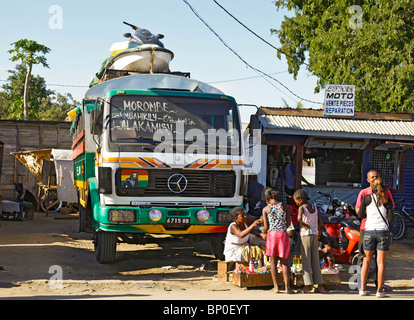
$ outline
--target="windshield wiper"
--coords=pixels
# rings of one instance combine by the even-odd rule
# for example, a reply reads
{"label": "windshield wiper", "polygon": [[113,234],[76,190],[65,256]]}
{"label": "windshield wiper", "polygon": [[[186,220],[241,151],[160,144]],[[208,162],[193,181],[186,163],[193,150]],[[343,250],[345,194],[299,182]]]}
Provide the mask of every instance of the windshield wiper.
{"label": "windshield wiper", "polygon": [[144,143],[154,145],[158,145],[158,142],[153,140],[152,138],[142,137],[143,136],[139,136],[135,137],[124,137],[116,139],[114,139],[114,143],[122,144],[125,141],[130,140],[137,141],[141,143]]}
{"label": "windshield wiper", "polygon": [[[142,148],[142,150],[149,151],[154,151],[154,150],[158,145],[158,143],[151,138],[147,138],[140,136],[136,136],[138,137],[127,137],[118,139],[112,142],[117,143],[119,147],[126,146],[136,145]],[[136,144],[129,142],[125,142],[129,140],[138,142]]]}

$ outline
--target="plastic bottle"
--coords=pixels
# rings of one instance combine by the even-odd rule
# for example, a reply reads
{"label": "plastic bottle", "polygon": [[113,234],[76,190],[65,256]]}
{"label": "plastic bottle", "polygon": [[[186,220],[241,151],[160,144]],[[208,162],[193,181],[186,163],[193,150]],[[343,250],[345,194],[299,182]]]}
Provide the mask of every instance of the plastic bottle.
{"label": "plastic bottle", "polygon": [[297,261],[297,256],[295,255],[293,259],[292,264],[291,271],[294,273],[296,273],[298,268]]}
{"label": "plastic bottle", "polygon": [[295,255],[293,259],[293,265],[297,265],[298,263],[298,259],[296,255]]}
{"label": "plastic bottle", "polygon": [[265,268],[266,266],[266,271],[270,271],[271,267],[270,265],[270,261],[266,255],[264,258]]}
{"label": "plastic bottle", "polygon": [[255,258],[254,263],[254,270],[257,271],[258,269],[258,262]]}
{"label": "plastic bottle", "polygon": [[249,266],[249,270],[252,274],[254,271],[254,264],[253,257],[250,261]]}

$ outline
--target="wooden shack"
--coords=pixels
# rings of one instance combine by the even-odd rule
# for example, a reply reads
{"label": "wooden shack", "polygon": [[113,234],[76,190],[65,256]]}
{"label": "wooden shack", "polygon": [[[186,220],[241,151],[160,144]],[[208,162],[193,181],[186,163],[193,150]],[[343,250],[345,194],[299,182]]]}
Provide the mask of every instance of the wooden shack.
{"label": "wooden shack", "polygon": [[369,186],[366,178],[368,170],[375,169],[385,181],[396,202],[400,199],[405,199],[410,203],[414,202],[414,113],[381,113],[355,112],[354,117],[325,117],[323,110],[302,109],[270,108],[261,107],[251,118],[248,130],[257,129],[261,138],[261,148],[253,162],[262,163],[258,177],[259,182],[279,190],[283,201],[288,201],[284,194],[303,187],[314,202],[325,200],[317,191],[325,192],[345,202],[354,204],[360,190]]}
{"label": "wooden shack", "polygon": [[[72,139],[70,132],[71,122],[22,121],[0,120],[0,169],[1,173],[0,188],[0,195],[3,199],[10,200],[14,200],[16,196],[14,189],[14,183],[22,183],[24,187],[31,191],[36,196],[38,192],[37,185],[38,181],[30,171],[11,154],[13,152],[35,150],[52,148],[65,149],[71,149]],[[48,173],[50,168],[45,168],[44,171]],[[45,166],[49,166],[49,162],[45,162]]]}

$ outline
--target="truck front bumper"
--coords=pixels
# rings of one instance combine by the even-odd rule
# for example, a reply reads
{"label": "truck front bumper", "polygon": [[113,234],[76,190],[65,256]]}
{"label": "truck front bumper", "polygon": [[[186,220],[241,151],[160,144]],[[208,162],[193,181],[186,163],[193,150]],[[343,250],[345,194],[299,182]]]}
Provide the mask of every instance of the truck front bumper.
{"label": "truck front bumper", "polygon": [[104,207],[100,206],[98,212],[98,214],[94,216],[96,231],[103,231],[125,233],[140,233],[169,234],[173,235],[182,234],[224,233],[227,231],[229,223],[232,221],[229,212],[232,208],[207,208],[201,207],[179,208],[153,207],[149,208],[135,207]]}

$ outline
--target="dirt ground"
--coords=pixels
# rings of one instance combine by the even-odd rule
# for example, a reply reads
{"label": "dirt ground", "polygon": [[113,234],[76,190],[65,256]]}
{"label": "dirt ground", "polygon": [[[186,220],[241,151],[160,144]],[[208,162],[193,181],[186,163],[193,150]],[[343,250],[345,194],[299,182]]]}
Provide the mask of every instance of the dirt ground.
{"label": "dirt ground", "polygon": [[[325,294],[273,294],[270,287],[245,289],[237,287],[231,282],[218,282],[217,277],[217,262],[211,254],[208,242],[185,243],[180,240],[167,237],[154,237],[154,242],[143,245],[118,244],[117,261],[111,264],[100,265],[95,259],[91,234],[77,232],[77,220],[61,213],[53,214],[36,213],[34,220],[19,221],[0,221],[0,299],[76,299],[197,300],[292,300],[311,299],[332,300],[351,299],[360,300],[375,299],[375,291],[373,280],[368,283],[369,296],[359,297],[356,291],[349,289],[350,274],[341,271],[342,284],[337,287],[327,287]],[[386,284],[393,288],[387,299],[414,299],[414,237],[410,236],[408,238],[395,242],[388,256]],[[55,277],[61,271],[63,278],[62,288],[56,287]],[[413,235],[413,230],[408,230]]]}

